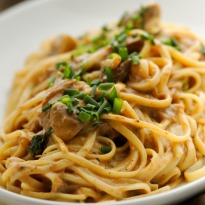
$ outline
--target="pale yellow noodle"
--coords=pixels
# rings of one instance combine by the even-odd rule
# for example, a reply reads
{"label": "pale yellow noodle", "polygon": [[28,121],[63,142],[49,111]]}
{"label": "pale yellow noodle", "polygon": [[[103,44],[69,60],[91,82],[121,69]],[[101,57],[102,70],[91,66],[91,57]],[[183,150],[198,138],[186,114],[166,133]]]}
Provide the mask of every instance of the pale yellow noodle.
{"label": "pale yellow noodle", "polygon": [[[49,200],[71,202],[99,202],[135,199],[167,191],[178,186],[183,183],[193,181],[205,176],[205,58],[203,41],[189,30],[183,27],[160,22],[158,14],[158,6],[154,4],[150,8],[155,10],[142,21],[133,23],[130,18],[110,24],[102,29],[90,32],[79,38],[75,39],[69,38],[69,43],[73,42],[73,47],[56,53],[54,43],[60,43],[50,39],[44,42],[39,51],[29,56],[22,68],[16,73],[8,100],[6,113],[0,136],[1,145],[0,150],[0,185],[13,192],[32,197]],[[92,100],[88,103],[85,98],[68,95],[69,89],[86,96],[90,96]],[[106,83],[114,83],[109,87],[100,89],[97,84]],[[150,33],[150,25],[153,21],[157,33]],[[57,52],[68,43],[65,39],[57,48]],[[40,152],[34,153],[32,145],[39,145]],[[118,99],[123,104],[118,111],[115,106]],[[110,104],[105,110],[100,110],[103,103]],[[80,118],[80,113],[91,119]],[[140,23],[144,22],[145,29],[141,29]],[[112,72],[110,77],[107,72]],[[40,142],[36,140],[46,140]]]}

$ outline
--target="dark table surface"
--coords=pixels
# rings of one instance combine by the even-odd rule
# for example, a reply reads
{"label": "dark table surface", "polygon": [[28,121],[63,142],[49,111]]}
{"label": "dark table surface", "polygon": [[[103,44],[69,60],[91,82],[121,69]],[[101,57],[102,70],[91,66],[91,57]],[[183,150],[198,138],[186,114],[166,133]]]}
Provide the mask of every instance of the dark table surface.
{"label": "dark table surface", "polygon": [[[205,193],[202,193],[198,194],[198,195],[187,200],[183,202],[178,204],[179,205],[205,205]],[[25,1],[23,0],[0,0],[0,12],[20,2]]]}

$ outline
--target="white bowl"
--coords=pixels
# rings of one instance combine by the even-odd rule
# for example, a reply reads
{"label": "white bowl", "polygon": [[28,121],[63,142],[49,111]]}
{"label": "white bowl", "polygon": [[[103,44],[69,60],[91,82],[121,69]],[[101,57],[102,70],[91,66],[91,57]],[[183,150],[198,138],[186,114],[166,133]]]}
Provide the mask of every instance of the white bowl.
{"label": "white bowl", "polygon": [[[68,33],[74,35],[78,35],[91,28],[98,27],[109,21],[120,17],[123,12],[127,10],[133,11],[145,1],[141,0],[128,0],[124,1],[116,0],[67,0],[44,0],[38,1],[31,0],[20,4],[0,14],[0,91],[1,95],[0,100],[0,122],[4,113],[7,93],[11,84],[13,73],[21,67],[26,56],[36,50],[42,41],[48,37],[63,33]],[[191,28],[200,35],[205,37],[205,28],[201,25],[205,25],[205,16],[204,12],[205,4],[205,0],[179,0],[157,0],[162,8],[163,20],[167,22],[178,23],[185,25]],[[120,205],[149,205],[172,204],[177,203],[205,190],[205,178],[202,178],[197,181],[185,184],[177,188],[167,192],[137,199],[117,202],[108,202],[105,204]],[[0,187],[0,205],[57,205],[61,204],[72,205],[77,203],[62,203],[58,202],[41,200],[23,196],[10,192]]]}

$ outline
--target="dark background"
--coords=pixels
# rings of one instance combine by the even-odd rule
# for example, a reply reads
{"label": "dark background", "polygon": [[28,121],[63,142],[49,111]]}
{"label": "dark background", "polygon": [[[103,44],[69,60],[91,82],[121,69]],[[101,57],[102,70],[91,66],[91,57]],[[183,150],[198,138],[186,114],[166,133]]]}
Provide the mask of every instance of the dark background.
{"label": "dark background", "polygon": [[[205,193],[202,193],[192,198],[187,200],[187,201],[182,202],[184,203],[177,204],[180,205],[205,205]],[[25,1],[23,0],[0,0],[0,12],[16,4]]]}

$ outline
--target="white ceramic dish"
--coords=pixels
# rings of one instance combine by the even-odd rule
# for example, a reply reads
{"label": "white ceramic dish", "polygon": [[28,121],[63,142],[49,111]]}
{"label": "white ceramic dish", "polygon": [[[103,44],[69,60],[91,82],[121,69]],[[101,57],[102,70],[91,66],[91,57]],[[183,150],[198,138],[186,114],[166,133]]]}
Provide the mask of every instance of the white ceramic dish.
{"label": "white ceramic dish", "polygon": [[[118,17],[126,10],[135,10],[144,0],[127,0],[125,1],[119,0],[47,0],[31,0],[18,5],[0,14],[0,95],[0,122],[3,116],[6,98],[15,71],[21,67],[26,56],[36,50],[41,42],[48,37],[58,34],[67,33],[74,35],[82,34],[85,31],[90,28],[98,27],[109,21]],[[162,8],[162,15],[164,21],[183,24],[191,28],[200,35],[205,38],[205,28],[202,27],[205,25],[205,16],[204,12],[205,0],[179,0],[157,0]],[[154,205],[178,203],[204,190],[205,190],[205,177],[197,181],[183,185],[177,188],[165,193],[128,201],[114,202],[105,203],[111,205],[146,205],[150,204]],[[0,188],[0,205],[60,205],[73,205],[77,203],[63,203],[40,200],[19,195]]]}

